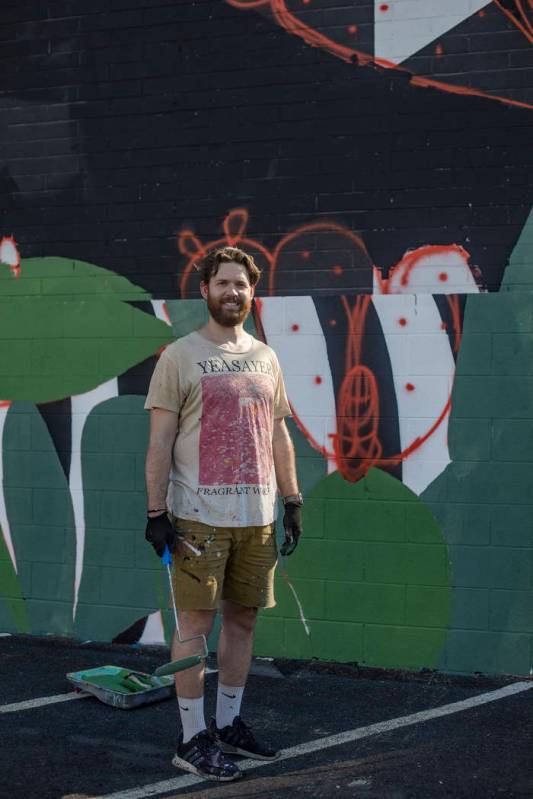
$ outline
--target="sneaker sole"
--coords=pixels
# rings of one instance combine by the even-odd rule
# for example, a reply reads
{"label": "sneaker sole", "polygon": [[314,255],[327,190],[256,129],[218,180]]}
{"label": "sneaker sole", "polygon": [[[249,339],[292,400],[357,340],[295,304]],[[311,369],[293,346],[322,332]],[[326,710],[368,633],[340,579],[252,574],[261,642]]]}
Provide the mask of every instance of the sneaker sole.
{"label": "sneaker sole", "polygon": [[227,781],[234,781],[242,777],[242,772],[238,771],[233,775],[229,776],[218,776],[202,771],[187,761],[182,759],[175,755],[172,760],[172,764],[177,768],[190,772],[208,780],[224,782]]}
{"label": "sneaker sole", "polygon": [[223,753],[248,757],[252,759],[266,761],[275,761],[281,756],[281,752],[278,752],[271,756],[262,755],[224,743],[217,739],[217,744]]}

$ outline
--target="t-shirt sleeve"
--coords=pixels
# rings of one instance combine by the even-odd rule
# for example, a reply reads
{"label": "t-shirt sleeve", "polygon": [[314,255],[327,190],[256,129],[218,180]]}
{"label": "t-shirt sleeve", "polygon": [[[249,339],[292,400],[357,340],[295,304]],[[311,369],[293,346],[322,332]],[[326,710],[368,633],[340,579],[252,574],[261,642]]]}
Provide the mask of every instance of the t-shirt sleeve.
{"label": "t-shirt sleeve", "polygon": [[179,413],[183,401],[180,380],[178,363],[165,352],[163,352],[158,360],[151,379],[149,388],[145,403],[144,408],[148,410],[159,408]]}
{"label": "t-shirt sleeve", "polygon": [[291,410],[287,396],[282,372],[276,355],[274,353],[274,372],[276,376],[276,380],[274,406],[274,419],[280,419],[288,416],[292,416]]}

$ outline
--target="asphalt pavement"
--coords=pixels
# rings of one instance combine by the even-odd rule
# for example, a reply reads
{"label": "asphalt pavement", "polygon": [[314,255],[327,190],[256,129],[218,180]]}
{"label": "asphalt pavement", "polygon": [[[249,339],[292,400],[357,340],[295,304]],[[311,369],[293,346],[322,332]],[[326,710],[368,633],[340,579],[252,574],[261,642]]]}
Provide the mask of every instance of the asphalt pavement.
{"label": "asphalt pavement", "polygon": [[[164,648],[82,644],[62,639],[10,636],[0,637],[0,797],[7,799],[142,799],[149,796],[206,799],[313,797],[365,799],[458,799],[533,797],[533,682],[522,678],[450,678],[435,674],[390,673],[312,662],[255,660],[243,702],[242,715],[258,735],[283,749],[283,760],[268,764],[243,760],[244,778],[236,783],[208,783],[172,767],[178,720],[175,698],[129,710],[114,709],[92,697],[74,693],[65,673],[110,664],[148,672],[170,659]],[[217,676],[215,671],[207,676],[206,716],[214,712]]]}

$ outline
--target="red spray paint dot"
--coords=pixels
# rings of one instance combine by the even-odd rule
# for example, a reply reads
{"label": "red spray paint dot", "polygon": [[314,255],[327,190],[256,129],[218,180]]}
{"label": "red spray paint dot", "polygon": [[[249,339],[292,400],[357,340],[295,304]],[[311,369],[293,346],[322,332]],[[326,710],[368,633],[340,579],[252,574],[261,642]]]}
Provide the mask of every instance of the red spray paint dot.
{"label": "red spray paint dot", "polygon": [[379,6],[381,12],[387,12],[389,9],[389,5],[387,4],[381,4],[380,7]]}
{"label": "red spray paint dot", "polygon": [[401,326],[406,326],[407,324],[407,320],[403,317],[399,319],[398,322]]}
{"label": "red spray paint dot", "polygon": [[411,383],[407,383],[405,386],[406,390],[410,392],[415,390],[415,386]]}
{"label": "red spray paint dot", "polygon": [[320,384],[322,383],[322,377],[320,376],[315,376],[314,380],[315,384],[319,385]]}
{"label": "red spray paint dot", "polygon": [[343,273],[343,269],[342,266],[338,265],[335,265],[332,270],[334,274],[338,276],[342,274]]}
{"label": "red spray paint dot", "polygon": [[441,45],[440,43],[436,45],[435,50],[435,55],[438,57],[442,56],[443,52],[443,50],[442,43]]}
{"label": "red spray paint dot", "polygon": [[291,329],[293,332],[297,332],[299,330],[299,326],[298,324],[294,324],[291,327]]}
{"label": "red spray paint dot", "polygon": [[302,251],[301,256],[304,259],[308,259],[310,256],[310,251]]}
{"label": "red spray paint dot", "polygon": [[477,13],[479,13],[479,17],[483,18],[484,16],[485,18],[486,13],[484,9],[482,9]]}
{"label": "red spray paint dot", "polygon": [[335,327],[337,323],[336,319],[330,319],[329,322],[330,326]]}
{"label": "red spray paint dot", "polygon": [[348,27],[348,31],[350,34],[354,34],[357,33],[358,28],[357,25],[353,24],[349,26]]}
{"label": "red spray paint dot", "polygon": [[302,0],[303,4],[307,4],[306,5],[310,3],[312,1],[310,0]]}
{"label": "red spray paint dot", "polygon": [[448,274],[443,272],[439,274],[439,280],[442,282],[446,282],[448,279]]}

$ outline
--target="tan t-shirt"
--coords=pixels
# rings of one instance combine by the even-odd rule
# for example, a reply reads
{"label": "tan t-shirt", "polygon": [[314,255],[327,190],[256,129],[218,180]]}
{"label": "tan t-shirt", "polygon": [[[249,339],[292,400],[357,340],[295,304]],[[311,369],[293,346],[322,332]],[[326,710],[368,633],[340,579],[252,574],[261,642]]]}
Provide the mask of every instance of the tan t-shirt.
{"label": "tan t-shirt", "polygon": [[178,432],[174,447],[167,499],[167,505],[174,515],[186,519],[195,519],[206,524],[233,527],[267,525],[275,520],[277,492],[272,449],[273,421],[291,414],[277,357],[269,346],[252,337],[250,348],[243,353],[234,353],[211,342],[196,330],[168,346],[160,357],[153,374],[145,404],[146,409],[161,408],[179,413]]}

